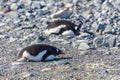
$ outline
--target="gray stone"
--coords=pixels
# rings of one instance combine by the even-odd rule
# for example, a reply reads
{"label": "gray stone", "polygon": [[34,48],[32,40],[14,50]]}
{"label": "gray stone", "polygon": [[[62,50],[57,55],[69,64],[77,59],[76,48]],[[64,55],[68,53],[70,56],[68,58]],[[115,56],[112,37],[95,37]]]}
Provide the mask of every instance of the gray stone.
{"label": "gray stone", "polygon": [[42,9],[44,7],[48,5],[44,2],[46,1],[40,1],[40,5]]}
{"label": "gray stone", "polygon": [[94,46],[97,47],[114,47],[115,45],[116,40],[114,39],[116,39],[114,35],[102,35],[104,36],[99,36],[94,39],[93,42]]}
{"label": "gray stone", "polygon": [[9,42],[10,43],[11,43],[17,40],[16,38],[10,37]]}
{"label": "gray stone", "polygon": [[52,69],[50,68],[45,68],[41,70],[42,72],[49,71]]}
{"label": "gray stone", "polygon": [[97,20],[100,16],[102,14],[96,11],[94,14],[94,15]]}
{"label": "gray stone", "polygon": [[77,40],[72,42],[72,47],[75,48],[76,48],[80,50],[86,50],[90,48],[89,44],[88,46],[89,41],[87,40]]}
{"label": "gray stone", "polygon": [[0,21],[0,26],[5,26],[7,24],[5,23],[1,23]]}
{"label": "gray stone", "polygon": [[117,1],[115,0],[109,0],[107,1],[111,3]]}
{"label": "gray stone", "polygon": [[50,2],[54,3],[56,1],[54,0],[45,0],[47,4],[48,3],[52,3]]}
{"label": "gray stone", "polygon": [[86,43],[80,43],[79,47],[77,48],[80,50],[86,50],[90,48],[88,44]]}
{"label": "gray stone", "polygon": [[27,12],[26,11],[25,16],[30,17],[32,14],[33,13]]}
{"label": "gray stone", "polygon": [[85,38],[91,38],[91,35],[88,33],[83,33],[78,37]]}
{"label": "gray stone", "polygon": [[14,24],[19,24],[21,20],[19,19],[14,19],[13,23],[14,21]]}
{"label": "gray stone", "polygon": [[120,47],[120,36],[117,36],[116,42],[116,46],[119,47]]}
{"label": "gray stone", "polygon": [[62,18],[60,19],[66,18],[64,19],[70,18],[71,13],[68,11],[66,10],[54,16],[54,18]]}
{"label": "gray stone", "polygon": [[39,1],[33,1],[31,7],[32,8],[36,8],[37,9],[41,8],[40,3]]}
{"label": "gray stone", "polygon": [[5,16],[11,18],[17,18],[18,16],[18,12],[14,11],[11,11],[7,13],[6,12]]}
{"label": "gray stone", "polygon": [[0,34],[0,39],[9,38],[9,36],[2,34]]}
{"label": "gray stone", "polygon": [[38,36],[36,40],[38,41],[36,42],[41,42],[45,40],[48,40],[47,37],[42,36]]}
{"label": "gray stone", "polygon": [[[25,8],[25,4],[21,3],[16,4],[18,5],[18,9],[21,9]],[[29,3],[28,6],[30,5]]]}
{"label": "gray stone", "polygon": [[15,3],[19,1],[20,0],[9,0],[14,3]]}
{"label": "gray stone", "polygon": [[100,36],[98,37],[96,37],[93,42],[94,46],[96,47],[100,47],[104,45],[104,38]]}
{"label": "gray stone", "polygon": [[65,7],[69,8],[73,7],[73,4],[71,3],[65,3]]}
{"label": "gray stone", "polygon": [[11,65],[15,67],[26,64],[23,62],[12,62],[12,64]]}
{"label": "gray stone", "polygon": [[116,31],[112,26],[108,25],[107,25],[103,33],[104,34],[115,34],[116,32]]}

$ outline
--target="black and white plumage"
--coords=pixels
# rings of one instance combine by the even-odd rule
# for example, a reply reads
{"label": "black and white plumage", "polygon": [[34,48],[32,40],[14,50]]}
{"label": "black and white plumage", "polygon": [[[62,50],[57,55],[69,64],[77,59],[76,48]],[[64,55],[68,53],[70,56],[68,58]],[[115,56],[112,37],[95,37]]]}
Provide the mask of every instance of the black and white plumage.
{"label": "black and white plumage", "polygon": [[44,44],[33,44],[35,45],[28,46],[22,49],[18,55],[18,61],[40,61],[53,60],[55,57],[56,56],[60,54],[64,54],[61,50],[53,46]]}
{"label": "black and white plumage", "polygon": [[76,25],[70,21],[66,20],[56,20],[48,24],[47,29],[43,32],[47,35],[53,34],[60,35],[58,34],[65,35],[69,34],[78,35],[79,34],[79,30],[77,26],[78,25]]}

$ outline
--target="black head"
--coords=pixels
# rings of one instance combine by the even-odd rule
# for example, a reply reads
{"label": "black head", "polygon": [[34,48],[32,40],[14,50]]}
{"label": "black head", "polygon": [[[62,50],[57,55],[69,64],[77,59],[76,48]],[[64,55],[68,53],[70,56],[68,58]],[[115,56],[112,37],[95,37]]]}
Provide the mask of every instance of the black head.
{"label": "black head", "polygon": [[59,49],[55,47],[52,47],[52,51],[54,52],[54,55],[64,54],[66,53],[64,53]]}
{"label": "black head", "polygon": [[61,49],[56,48],[56,52],[58,55],[61,54],[66,54],[64,53],[60,50]]}

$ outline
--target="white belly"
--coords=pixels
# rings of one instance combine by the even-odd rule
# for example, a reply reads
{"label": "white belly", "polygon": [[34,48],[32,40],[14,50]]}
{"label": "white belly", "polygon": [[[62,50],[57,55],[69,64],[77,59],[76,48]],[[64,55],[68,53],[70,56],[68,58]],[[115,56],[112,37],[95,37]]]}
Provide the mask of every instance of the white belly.
{"label": "white belly", "polygon": [[48,29],[43,32],[47,35],[49,35],[53,33],[59,33],[60,29],[66,27],[66,25],[62,25],[58,26],[54,28],[48,30]]}
{"label": "white belly", "polygon": [[[42,52],[38,52],[40,53],[36,56],[32,56],[29,52],[25,51],[24,52],[22,56],[23,57],[18,60],[19,61],[24,61],[24,58],[27,58],[28,60],[37,61],[41,61],[43,57],[47,52],[47,50],[43,50]],[[53,55],[50,55],[44,59],[48,61],[48,60],[52,60],[56,57]]]}
{"label": "white belly", "polygon": [[67,30],[69,31],[65,31],[61,34],[64,35],[75,35],[73,31],[71,30]]}
{"label": "white belly", "polygon": [[55,56],[53,55],[49,55],[46,59],[45,57],[45,61],[54,60]]}
{"label": "white belly", "polygon": [[43,50],[42,52],[38,52],[40,53],[36,56],[32,56],[29,52],[25,51],[24,52],[22,57],[25,57],[29,59],[29,60],[36,61],[41,61],[43,56],[46,54],[47,50]]}

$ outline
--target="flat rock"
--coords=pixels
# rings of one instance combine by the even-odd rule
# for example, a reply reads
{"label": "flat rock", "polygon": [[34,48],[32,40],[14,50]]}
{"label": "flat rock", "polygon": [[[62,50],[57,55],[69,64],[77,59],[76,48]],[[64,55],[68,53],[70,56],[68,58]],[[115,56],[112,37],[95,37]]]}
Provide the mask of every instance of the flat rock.
{"label": "flat rock", "polygon": [[83,17],[87,19],[91,12],[91,10],[87,10],[83,12],[82,15]]}
{"label": "flat rock", "polygon": [[116,34],[116,31],[114,27],[108,25],[107,27],[106,25],[105,31],[104,29],[103,34]]}
{"label": "flat rock", "polygon": [[62,9],[51,15],[52,18],[58,18],[65,19],[69,18],[71,14],[70,11],[65,8],[66,9]]}
{"label": "flat rock", "polygon": [[86,50],[90,48],[88,44],[86,43],[80,43],[79,47],[77,48],[80,50]]}
{"label": "flat rock", "polygon": [[86,50],[90,48],[90,46],[88,44],[89,42],[85,40],[86,41],[83,40],[78,41],[72,42],[72,46],[73,48],[77,48],[79,50]]}
{"label": "flat rock", "polygon": [[17,18],[18,16],[18,12],[15,11],[11,11],[5,14],[5,16],[9,18]]}
{"label": "flat rock", "polygon": [[116,43],[115,39],[116,39],[114,35],[107,35],[105,36],[104,34],[103,36],[99,36],[94,39],[93,42],[94,46],[97,47],[103,47],[101,46],[106,47],[111,47],[115,46],[115,41]]}

